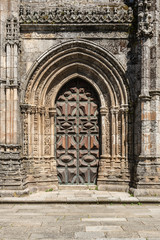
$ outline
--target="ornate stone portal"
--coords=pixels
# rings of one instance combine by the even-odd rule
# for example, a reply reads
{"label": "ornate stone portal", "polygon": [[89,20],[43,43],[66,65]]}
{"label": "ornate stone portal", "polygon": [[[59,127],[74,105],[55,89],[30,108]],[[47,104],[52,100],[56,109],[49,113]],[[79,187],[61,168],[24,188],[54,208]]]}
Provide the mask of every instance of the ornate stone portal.
{"label": "ornate stone portal", "polygon": [[33,187],[46,189],[56,187],[60,184],[97,184],[99,189],[122,190],[130,190],[137,194],[160,194],[160,149],[159,145],[160,133],[160,96],[160,81],[158,68],[159,62],[159,1],[155,0],[153,5],[150,0],[125,1],[121,0],[112,1],[84,0],[79,1],[27,0],[12,0],[8,3],[1,0],[0,24],[1,28],[0,38],[1,42],[0,55],[0,175],[0,189],[9,190],[22,190]]}

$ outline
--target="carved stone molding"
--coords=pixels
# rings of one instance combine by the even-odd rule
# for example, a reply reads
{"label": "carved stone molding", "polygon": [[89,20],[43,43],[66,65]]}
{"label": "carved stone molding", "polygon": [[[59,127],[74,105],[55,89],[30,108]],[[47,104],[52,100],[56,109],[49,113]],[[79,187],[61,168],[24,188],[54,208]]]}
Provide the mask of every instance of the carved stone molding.
{"label": "carved stone molding", "polygon": [[98,24],[117,23],[131,23],[133,19],[133,13],[132,9],[127,7],[126,5],[124,6],[104,6],[98,7],[95,9],[94,7],[86,9],[87,8],[85,8],[63,7],[59,8],[39,9],[39,10],[32,8],[29,6],[25,6],[21,5],[20,7],[19,14],[19,20],[20,24],[75,24],[95,24],[100,23]]}
{"label": "carved stone molding", "polygon": [[102,107],[101,106],[100,111],[101,116],[106,116],[108,112],[108,109],[106,107]]}
{"label": "carved stone molding", "polygon": [[152,0],[139,0],[138,3],[138,36],[141,38],[149,38],[153,36],[153,17],[151,12]]}
{"label": "carved stone molding", "polygon": [[49,108],[49,115],[50,117],[54,117],[56,114],[56,108]]}
{"label": "carved stone molding", "polygon": [[46,112],[45,106],[44,108],[43,106],[41,107],[33,105],[25,104],[21,104],[21,113],[25,113],[34,114],[38,113],[41,114],[45,114]]}
{"label": "carved stone molding", "polygon": [[15,85],[14,80],[9,80],[9,83],[5,85],[6,90],[7,89],[12,89],[10,88],[15,89],[19,90],[20,89],[20,85],[19,81],[17,85],[16,83]]}
{"label": "carved stone molding", "polygon": [[13,16],[11,16],[7,19],[6,26],[6,46],[7,44],[12,45],[16,44],[20,50],[20,45],[21,43],[19,37],[20,39],[20,28],[19,23],[17,18]]}
{"label": "carved stone molding", "polygon": [[121,104],[120,112],[123,113],[127,113],[129,110],[129,106],[125,104],[123,104],[122,106]]}
{"label": "carved stone molding", "polygon": [[0,84],[6,84],[6,80],[1,78],[0,79]]}
{"label": "carved stone molding", "polygon": [[18,152],[21,148],[21,146],[17,144],[0,144],[0,152],[13,152],[17,153],[17,150]]}

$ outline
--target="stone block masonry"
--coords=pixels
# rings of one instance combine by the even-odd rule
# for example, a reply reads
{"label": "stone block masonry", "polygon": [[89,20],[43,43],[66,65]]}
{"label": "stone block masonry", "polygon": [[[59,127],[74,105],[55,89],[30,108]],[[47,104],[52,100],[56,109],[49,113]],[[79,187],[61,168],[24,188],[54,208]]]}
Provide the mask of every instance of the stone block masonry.
{"label": "stone block masonry", "polygon": [[84,0],[78,1],[63,0],[59,1],[47,0],[12,0],[8,1],[1,1],[0,6],[0,190],[22,190],[33,187],[39,189],[56,188],[62,184],[80,185],[97,184],[100,190],[120,190],[127,191],[131,188],[136,195],[150,194],[154,195],[159,194],[160,184],[160,91],[159,56],[159,0],[146,0],[129,1],[118,0],[112,1]]}

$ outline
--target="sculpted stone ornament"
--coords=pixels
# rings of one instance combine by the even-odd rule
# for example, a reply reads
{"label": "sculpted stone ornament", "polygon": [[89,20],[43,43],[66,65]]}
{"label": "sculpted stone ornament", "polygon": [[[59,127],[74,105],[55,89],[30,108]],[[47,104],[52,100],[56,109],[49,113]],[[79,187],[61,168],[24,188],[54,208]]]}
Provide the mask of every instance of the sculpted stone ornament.
{"label": "sculpted stone ornament", "polygon": [[13,16],[11,16],[7,19],[6,26],[6,46],[7,44],[11,45],[16,44],[19,49],[20,49],[20,36],[19,23],[17,18]]}
{"label": "sculpted stone ornament", "polygon": [[152,37],[153,33],[153,17],[151,13],[151,9],[152,1],[150,0],[139,0],[138,5],[138,36],[141,38]]}
{"label": "sculpted stone ornament", "polygon": [[21,5],[20,8],[19,14],[19,18],[20,24],[73,24],[71,23],[78,24],[89,24],[104,23],[102,24],[111,23],[131,23],[133,19],[133,12],[131,8],[126,8],[123,6],[103,6],[95,8],[85,9],[87,8],[81,8],[65,7],[39,10],[31,9],[30,6],[25,7]]}

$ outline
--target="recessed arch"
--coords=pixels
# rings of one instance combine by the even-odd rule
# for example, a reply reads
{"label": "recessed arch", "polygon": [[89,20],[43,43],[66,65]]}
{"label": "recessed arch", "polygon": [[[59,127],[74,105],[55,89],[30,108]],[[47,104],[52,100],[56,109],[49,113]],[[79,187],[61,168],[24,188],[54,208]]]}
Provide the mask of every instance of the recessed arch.
{"label": "recessed arch", "polygon": [[[89,72],[94,68],[98,73],[102,75],[106,82],[108,82],[116,92],[116,96],[119,96],[120,100],[119,99],[119,104],[128,104],[129,98],[130,98],[128,81],[125,75],[125,71],[119,62],[115,58],[114,56],[105,49],[94,44],[90,42],[82,40],[77,41],[73,41],[67,42],[50,49],[39,58],[37,60],[33,65],[28,74],[25,82],[24,89],[27,90],[28,88],[31,94],[29,97],[29,101],[33,102],[33,92],[36,92],[40,85],[44,79],[48,80],[50,75],[58,74],[59,70],[63,75],[63,69],[68,65],[74,63],[84,64],[88,68]],[[22,95],[22,102],[26,99],[26,91],[24,91]]]}
{"label": "recessed arch", "polygon": [[[101,135],[101,151],[98,174],[98,182],[104,182],[110,179],[110,175],[113,171],[107,170],[109,167],[121,172],[119,176],[122,176],[117,181],[126,183],[129,179],[128,161],[128,104],[131,98],[128,81],[125,74],[125,71],[121,64],[116,60],[114,56],[105,49],[91,42],[84,40],[73,40],[61,44],[51,48],[36,60],[27,76],[23,89],[21,100],[24,104],[22,104],[24,121],[24,155],[30,159],[46,159],[53,164],[53,175],[57,177],[55,149],[55,125],[56,107],[55,103],[57,95],[62,87],[74,79],[79,78],[91,85],[98,95],[100,100],[100,120],[102,128]],[[123,172],[121,166],[126,165],[125,172],[123,166]]]}

